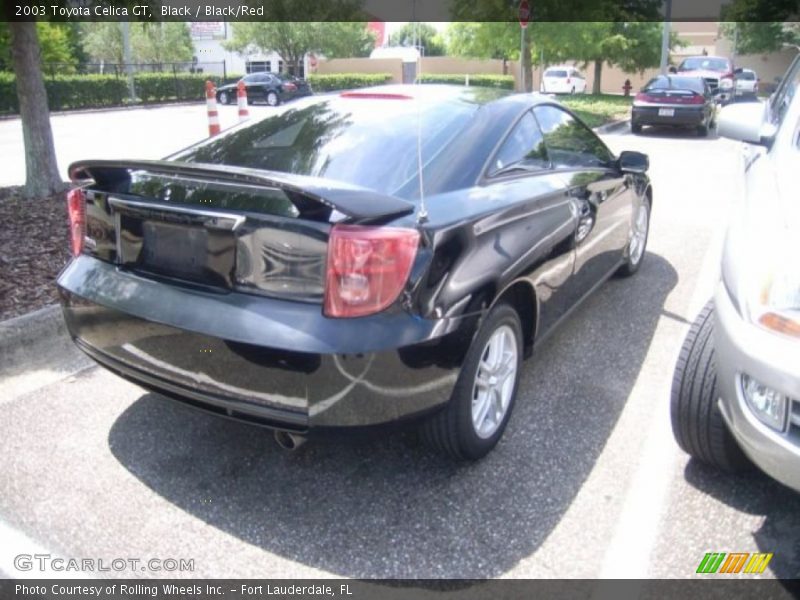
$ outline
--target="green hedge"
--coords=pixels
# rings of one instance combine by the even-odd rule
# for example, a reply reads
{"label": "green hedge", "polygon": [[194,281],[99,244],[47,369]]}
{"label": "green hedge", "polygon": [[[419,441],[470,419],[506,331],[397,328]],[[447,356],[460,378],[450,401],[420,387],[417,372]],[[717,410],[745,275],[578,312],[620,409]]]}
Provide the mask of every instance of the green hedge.
{"label": "green hedge", "polygon": [[[506,75],[474,74],[468,74],[470,86],[485,87],[514,90],[514,76]],[[466,85],[467,74],[439,74],[421,73],[417,79],[419,83],[440,83],[447,84]]]}
{"label": "green hedge", "polygon": [[[45,86],[48,97],[49,109],[56,110],[117,106],[129,104],[127,78],[113,75],[57,75],[45,78]],[[133,76],[137,95],[143,103],[200,100],[204,99],[205,83],[209,79],[220,85],[221,78],[206,74],[172,73],[141,73]],[[19,110],[16,92],[15,74],[11,73],[0,73],[0,113],[17,113]]]}
{"label": "green hedge", "polygon": [[310,74],[307,79],[315,92],[322,92],[360,88],[385,84],[392,79],[391,74],[385,73],[368,74],[358,73],[343,73],[339,74]]}

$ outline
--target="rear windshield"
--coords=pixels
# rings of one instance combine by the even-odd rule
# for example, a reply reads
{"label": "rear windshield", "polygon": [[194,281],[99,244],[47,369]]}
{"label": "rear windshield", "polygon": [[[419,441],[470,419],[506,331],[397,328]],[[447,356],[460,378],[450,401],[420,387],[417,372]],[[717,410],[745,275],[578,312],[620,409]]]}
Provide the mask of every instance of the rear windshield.
{"label": "rear windshield", "polygon": [[727,59],[702,57],[684,59],[678,68],[678,71],[705,70],[725,72],[730,70],[729,66],[730,64]]}
{"label": "rear windshield", "polygon": [[567,77],[567,73],[566,70],[549,70],[545,72],[545,76],[550,77],[554,77],[563,78]]}
{"label": "rear windshield", "polygon": [[421,138],[422,161],[424,165],[443,149],[471,118],[479,105],[458,101],[418,104],[413,99],[375,99],[334,97],[323,101],[316,100],[288,108],[282,113],[220,135],[170,157],[177,161],[223,164],[326,178],[346,182],[389,194],[395,193],[417,175],[418,169],[418,130]]}
{"label": "rear windshield", "polygon": [[645,91],[662,90],[672,89],[673,90],[687,90],[702,94],[704,93],[704,88],[703,81],[697,77],[673,77],[661,76],[653,79],[645,85]]}
{"label": "rear windshield", "polygon": [[742,72],[738,74],[737,73],[737,78],[743,80],[756,80],[755,73],[746,71]]}

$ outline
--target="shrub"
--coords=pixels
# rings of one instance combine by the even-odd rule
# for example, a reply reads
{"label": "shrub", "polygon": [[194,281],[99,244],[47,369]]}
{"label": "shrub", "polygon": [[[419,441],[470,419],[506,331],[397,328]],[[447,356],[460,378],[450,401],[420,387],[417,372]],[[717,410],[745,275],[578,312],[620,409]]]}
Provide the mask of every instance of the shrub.
{"label": "shrub", "polygon": [[12,73],[0,72],[0,113],[14,113],[19,112],[18,101],[17,101],[15,77]]}
{"label": "shrub", "polygon": [[[45,86],[48,97],[49,109],[55,110],[119,106],[129,103],[129,94],[126,76],[92,74],[88,75],[74,75],[60,74],[45,77]],[[134,75],[134,83],[137,95],[143,103],[174,101],[202,100],[205,96],[205,82],[211,79],[217,86],[223,83],[222,78],[207,74],[169,73],[140,73]],[[19,109],[16,93],[16,79],[14,73],[0,72],[0,113],[18,113]]]}
{"label": "shrub", "polygon": [[506,75],[478,74],[443,74],[421,73],[417,79],[419,83],[436,83],[462,85],[466,85],[467,76],[469,79],[469,86],[486,87],[511,90],[514,90],[514,76]]}
{"label": "shrub", "polygon": [[307,79],[315,92],[322,92],[360,88],[384,84],[391,80],[391,74],[385,73],[366,74],[364,73],[343,73],[339,74],[310,74]]}

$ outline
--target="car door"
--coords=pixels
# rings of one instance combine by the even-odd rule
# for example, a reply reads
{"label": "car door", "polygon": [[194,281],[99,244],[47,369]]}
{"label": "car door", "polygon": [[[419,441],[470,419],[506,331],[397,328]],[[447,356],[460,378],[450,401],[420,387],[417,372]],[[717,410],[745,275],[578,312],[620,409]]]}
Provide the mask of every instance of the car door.
{"label": "car door", "polygon": [[494,213],[491,218],[503,226],[494,228],[482,245],[487,250],[480,259],[482,269],[492,269],[497,260],[493,257],[505,256],[507,263],[501,286],[524,277],[532,284],[536,294],[538,323],[536,330],[537,338],[549,331],[569,307],[564,297],[565,285],[573,270],[574,254],[573,240],[577,221],[562,177],[552,167],[543,142],[543,135],[532,113],[529,109],[521,117],[507,135],[489,162],[484,180],[491,189],[491,195],[506,200],[510,208],[506,215]]}
{"label": "car door", "polygon": [[245,83],[247,96],[250,101],[259,100],[263,100],[265,96],[263,89],[264,81],[264,74],[259,73],[255,73],[246,76],[244,79]]}
{"label": "car door", "polygon": [[535,107],[534,114],[543,133],[545,146],[554,169],[564,177],[572,207],[578,220],[574,236],[575,257],[574,270],[565,294],[571,302],[577,302],[619,265],[630,234],[635,193],[630,178],[619,170],[614,156],[597,135],[562,107],[548,104]]}

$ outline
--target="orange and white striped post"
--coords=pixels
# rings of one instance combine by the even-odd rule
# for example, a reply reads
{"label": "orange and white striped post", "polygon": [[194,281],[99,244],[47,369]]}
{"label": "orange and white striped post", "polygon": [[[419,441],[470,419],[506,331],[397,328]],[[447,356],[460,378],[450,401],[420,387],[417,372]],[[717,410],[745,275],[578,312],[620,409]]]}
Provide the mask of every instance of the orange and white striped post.
{"label": "orange and white striped post", "polygon": [[209,133],[209,137],[219,134],[221,130],[220,126],[219,117],[216,99],[216,89],[212,81],[206,81],[206,100],[208,119]]}
{"label": "orange and white striped post", "polygon": [[237,86],[237,94],[238,110],[239,122],[246,121],[249,117],[249,112],[247,106],[247,101],[246,88],[244,82],[240,80]]}

